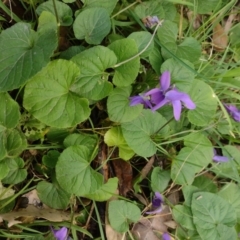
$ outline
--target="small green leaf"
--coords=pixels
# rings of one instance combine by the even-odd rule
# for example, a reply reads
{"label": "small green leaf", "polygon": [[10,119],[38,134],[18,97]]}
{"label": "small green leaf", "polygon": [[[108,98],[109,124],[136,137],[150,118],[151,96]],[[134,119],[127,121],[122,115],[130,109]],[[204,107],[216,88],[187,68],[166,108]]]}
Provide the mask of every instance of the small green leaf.
{"label": "small green leaf", "polygon": [[159,75],[161,74],[160,69],[161,64],[162,66],[163,60],[160,49],[157,45],[155,45],[153,50],[149,55],[149,60],[151,65],[155,72]]}
{"label": "small green leaf", "polygon": [[23,134],[17,130],[15,129],[7,129],[5,130],[0,132],[0,147],[2,147],[0,153],[0,160],[6,157],[11,158],[17,157],[27,146],[27,142]]}
{"label": "small green leaf", "polygon": [[84,51],[72,58],[72,61],[78,65],[81,71],[80,77],[77,80],[74,85],[74,91],[78,92],[80,95],[84,96],[93,100],[99,100],[109,95],[112,90],[112,84],[108,80],[109,73],[105,72],[106,69],[109,68],[117,62],[117,59],[114,52],[105,47],[101,46],[97,46],[91,48]]}
{"label": "small green leaf", "polygon": [[224,199],[234,208],[237,215],[238,222],[240,222],[240,189],[239,185],[236,184],[232,182],[231,183],[227,183],[218,193],[218,197],[219,196]]}
{"label": "small green leaf", "polygon": [[195,178],[193,183],[191,184],[194,186],[198,187],[201,191],[205,191],[214,193],[218,192],[218,188],[214,181],[212,181],[212,179],[204,175],[201,175]]}
{"label": "small green leaf", "polygon": [[92,44],[96,44],[94,45],[100,44],[110,31],[111,27],[111,23],[109,15],[106,9],[98,7],[94,7],[96,8],[91,8],[84,10],[79,14],[74,22],[73,26],[73,30],[76,38],[79,39],[85,39],[87,43]]}
{"label": "small green leaf", "polygon": [[103,176],[99,173],[93,170],[90,165],[91,157],[92,152],[86,147],[81,145],[76,145],[66,148],[61,154],[57,163],[56,168],[56,176],[57,180],[61,187],[71,194],[75,194],[78,196],[84,196],[96,192],[103,184]]}
{"label": "small green leaf", "polygon": [[43,11],[39,17],[38,20],[38,33],[44,34],[45,32],[52,31],[56,31],[57,33],[57,29],[58,27],[55,15],[52,13],[47,11]]}
{"label": "small green leaf", "polygon": [[60,153],[56,150],[51,150],[46,154],[48,155],[44,155],[42,159],[43,164],[48,167],[51,168],[55,168],[56,164],[58,160],[58,158],[60,155]]}
{"label": "small green leaf", "polygon": [[173,43],[175,43],[177,38],[178,32],[178,28],[177,24],[171,21],[167,20],[163,22],[162,26],[158,29],[157,34],[157,35],[159,39],[162,44],[166,44],[170,42]]}
{"label": "small green leaf", "polygon": [[[60,21],[61,26],[70,26],[72,23],[73,21],[72,14],[73,16],[71,8],[66,4],[59,1],[55,1],[58,17]],[[53,2],[54,1],[50,0],[39,5],[36,10],[36,11],[39,16],[42,12],[46,11],[51,13],[55,16],[55,12]]]}
{"label": "small green leaf", "polygon": [[127,143],[135,152],[137,155],[145,157],[149,157],[156,153],[157,149],[155,144],[151,137],[152,135],[157,133],[157,130],[159,135],[166,131],[166,128],[160,130],[166,123],[166,119],[160,114],[157,112],[154,113],[150,110],[142,110],[142,112],[139,117],[130,122],[124,123],[121,126],[123,134],[124,137]]}
{"label": "small green leaf", "polygon": [[195,80],[192,85],[192,87],[190,91],[189,91],[191,98],[196,105],[196,109],[193,110],[188,112],[188,118],[190,122],[198,126],[207,126],[213,118],[215,114],[217,107],[217,100],[215,95],[211,87],[207,84],[202,81],[198,80]]}
{"label": "small green leaf", "polygon": [[164,170],[163,170],[159,167],[155,167],[152,172],[151,175],[151,187],[154,193],[155,192],[160,192],[160,193],[164,191],[167,187],[171,178],[170,175],[170,171]]}
{"label": "small green leaf", "polygon": [[116,178],[110,178],[106,184],[104,184],[98,189],[94,192],[89,194],[86,194],[85,197],[96,201],[105,201],[111,198],[115,193],[118,186],[118,178],[114,177]]}
{"label": "small green leaf", "polygon": [[133,157],[134,153],[135,154],[133,150],[129,147],[124,138],[122,134],[121,128],[118,125],[117,127],[113,127],[107,131],[105,135],[104,136],[104,142],[109,146],[115,146],[119,147],[119,156],[124,160],[128,160]]}
{"label": "small green leaf", "polygon": [[196,230],[195,226],[193,222],[193,217],[192,215],[191,208],[185,205],[175,205],[173,209],[173,216],[175,221],[183,227],[187,229],[195,231]]}
{"label": "small green leaf", "polygon": [[203,240],[216,239],[222,240],[231,239],[237,239],[237,234],[235,229],[233,228],[236,223],[236,213],[233,207],[226,201],[222,198],[214,194],[206,192],[200,192],[198,193],[194,193],[192,199],[192,203],[191,208],[193,215],[193,220],[197,230],[199,234]]}
{"label": "small green leaf", "polygon": [[0,180],[1,180],[7,176],[9,172],[9,168],[7,164],[6,165],[6,161],[2,160],[4,161],[0,161]]}
{"label": "small green leaf", "polygon": [[13,196],[15,191],[12,189],[8,187],[9,188],[5,188],[0,181],[0,200],[6,199],[7,198]]}
{"label": "small green leaf", "polygon": [[139,56],[135,56],[138,54],[138,48],[136,43],[135,40],[131,39],[120,39],[122,40],[117,40],[108,46],[116,55],[117,57],[117,62],[118,64],[132,58],[133,59],[117,67],[111,66],[114,67],[115,71],[113,79],[113,83],[117,86],[122,87],[131,85],[135,80],[138,74],[138,73],[140,66],[140,60]]}
{"label": "small green leaf", "polygon": [[193,182],[195,174],[205,168],[208,164],[212,162],[213,152],[212,144],[207,137],[200,133],[193,133],[184,138],[184,143],[185,147],[181,149],[179,153],[174,159],[172,163],[171,170],[171,178],[175,183],[183,185],[190,184]]}
{"label": "small green leaf", "polygon": [[130,106],[129,96],[130,96],[131,91],[131,87],[129,86],[130,87],[116,88],[114,89],[109,96],[107,102],[107,107],[109,115],[110,120],[114,121],[115,122],[121,122],[119,123],[127,122],[131,121],[139,116],[144,106],[140,104],[135,106]]}
{"label": "small green leaf", "polygon": [[9,169],[9,171],[7,175],[2,181],[3,183],[10,184],[17,184],[21,182],[26,179],[27,175],[27,171],[24,167],[25,164],[23,159],[18,157],[18,158],[5,159],[5,163],[6,163]]}
{"label": "small green leaf", "polygon": [[82,0],[82,1],[84,4],[84,9],[92,8],[95,7],[99,7],[103,8],[107,10],[109,14],[110,15],[114,9],[118,1],[119,0],[110,0],[112,1],[106,0]]}
{"label": "small green leaf", "polygon": [[[139,32],[135,32],[131,33],[128,37],[129,39],[133,39],[136,43],[138,49],[138,53],[142,51],[149,43],[151,39],[152,35],[148,32],[143,31]],[[154,42],[152,41],[145,51],[139,56],[141,57],[145,57],[149,56],[149,55],[153,50],[154,46]]]}
{"label": "small green leaf", "polygon": [[188,37],[184,39],[184,41],[180,44],[179,44],[177,49],[176,56],[180,58],[185,59],[193,63],[194,62],[198,61],[201,55],[201,47],[200,43],[194,38],[192,37]]}
{"label": "small green leaf", "polygon": [[30,82],[27,83],[24,94],[24,107],[36,118],[47,125],[60,128],[65,128],[74,126],[88,118],[90,114],[90,111],[87,99],[82,98],[74,92],[73,86],[80,73],[77,65],[69,61],[63,60],[57,60],[52,62],[38,74],[32,78]]}
{"label": "small green leaf", "polygon": [[98,140],[97,135],[83,134],[84,133],[79,134],[75,133],[76,134],[71,134],[65,138],[63,143],[65,147],[65,148],[76,145],[82,145],[86,146],[87,148],[93,152],[95,149],[98,142]]}
{"label": "small green leaf", "polygon": [[[161,28],[159,28],[157,34],[160,41],[172,54],[174,54],[179,58],[181,58],[187,60],[191,62],[195,62],[198,61],[201,55],[201,46],[200,44],[195,38],[189,37],[186,38],[179,44],[176,43],[178,32],[178,28],[177,24],[167,20],[165,20]],[[163,48],[162,51],[162,55],[165,59],[172,58],[172,56],[168,51]]]}
{"label": "small green leaf", "polygon": [[69,60],[75,56],[76,55],[80,53],[86,49],[82,46],[72,46],[70,47],[66,50],[60,53],[60,54],[59,58],[67,60]]}
{"label": "small green leaf", "polygon": [[7,91],[12,90],[18,88],[24,84],[28,79],[34,75],[40,70],[49,62],[50,58],[54,51],[57,46],[57,35],[56,31],[52,30],[46,31],[42,33],[37,33],[32,30],[30,24],[20,22],[5,30],[1,33],[0,38],[0,53],[1,51],[0,60],[0,91]]}
{"label": "small green leaf", "polygon": [[109,202],[109,207],[108,211],[109,221],[112,228],[118,232],[127,232],[129,229],[129,224],[132,222],[136,222],[140,219],[141,215],[140,209],[134,204],[123,200],[114,200]]}
{"label": "small green leaf", "polygon": [[19,121],[20,117],[20,112],[18,103],[13,100],[8,93],[0,93],[0,125],[1,125],[7,128],[12,128],[16,127]]}
{"label": "small green leaf", "polygon": [[55,209],[65,209],[67,206],[69,202],[70,198],[71,195],[63,190],[61,187],[56,184],[49,183],[45,181],[40,181],[42,182],[39,182],[36,189],[38,193],[38,195],[41,201],[48,206]]}

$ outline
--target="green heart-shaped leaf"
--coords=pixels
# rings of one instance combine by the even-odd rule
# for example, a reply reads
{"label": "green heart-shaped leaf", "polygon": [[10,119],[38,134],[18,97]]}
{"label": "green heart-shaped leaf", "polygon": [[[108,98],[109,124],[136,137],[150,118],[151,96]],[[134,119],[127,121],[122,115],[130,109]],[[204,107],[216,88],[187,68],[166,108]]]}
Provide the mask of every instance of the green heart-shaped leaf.
{"label": "green heart-shaped leaf", "polygon": [[116,54],[118,62],[116,63],[120,63],[125,61],[129,59],[132,59],[121,65],[116,67],[112,66],[115,70],[114,76],[113,78],[113,82],[116,86],[123,87],[131,85],[135,80],[138,74],[140,66],[140,60],[139,56],[135,56],[138,54],[138,47],[136,41],[132,39],[120,39],[122,40],[117,40],[108,46],[112,51]]}
{"label": "green heart-shaped leaf", "polygon": [[36,189],[38,193],[38,195],[41,201],[48,206],[55,209],[65,209],[67,206],[69,202],[70,198],[71,195],[58,186],[58,184],[54,184],[43,181],[42,181],[40,182],[39,182]]}
{"label": "green heart-shaped leaf", "polygon": [[108,213],[110,225],[111,225],[113,229],[119,232],[127,232],[129,229],[129,223],[133,222],[137,222],[140,219],[141,215],[140,209],[135,205],[132,203],[122,200],[114,200],[109,202],[109,206]]}
{"label": "green heart-shaped leaf", "polygon": [[54,51],[57,46],[57,34],[56,29],[51,29],[47,31],[37,33],[31,29],[31,25],[26,23],[22,23],[20,22],[9,28],[1,33],[0,38],[0,53],[1,51],[0,60],[0,91],[7,91],[12,90],[18,88],[24,84],[28,79],[34,75],[40,70],[49,62],[50,58]]}
{"label": "green heart-shaped leaf", "polygon": [[124,123],[122,122],[127,122],[131,121],[137,117],[138,117],[144,106],[140,104],[135,106],[131,106],[129,105],[130,103],[129,98],[131,91],[131,87],[129,86],[130,87],[120,88],[115,88],[111,93],[108,98],[107,105],[109,116],[109,117],[112,121],[119,122]]}
{"label": "green heart-shaped leaf", "polygon": [[84,10],[79,14],[74,22],[73,27],[74,33],[77,39],[85,39],[87,43],[96,45],[101,43],[102,41],[107,35],[110,31],[111,27],[111,23],[109,15],[106,9],[98,7],[93,7],[95,8],[91,8]]}
{"label": "green heart-shaped leaf", "polygon": [[157,112],[154,113],[150,110],[142,110],[142,111],[138,118],[137,118],[130,122],[124,123],[121,126],[124,138],[129,146],[131,148],[139,155],[144,157],[148,157],[151,156],[156,153],[157,150],[156,145],[151,137],[158,132],[158,134],[165,133],[168,129],[167,125],[166,127],[161,130],[160,130],[166,123],[166,119],[163,117]]}
{"label": "green heart-shaped leaf", "polygon": [[108,80],[109,73],[105,72],[106,69],[109,68],[117,62],[117,59],[114,52],[105,47],[101,46],[96,46],[84,51],[77,55],[72,58],[72,61],[78,65],[81,71],[80,76],[74,85],[75,91],[84,96],[90,99],[95,100],[99,100],[109,95],[112,90],[112,84]]}
{"label": "green heart-shaped leaf", "polygon": [[236,223],[236,213],[233,207],[226,201],[222,198],[213,193],[203,192],[193,193],[191,208],[193,215],[193,221],[196,228],[199,234],[203,240],[216,239],[222,240],[231,239],[237,239],[237,234],[234,226]]}
{"label": "green heart-shaped leaf", "polygon": [[13,100],[9,95],[8,93],[0,93],[0,125],[1,125],[7,128],[13,128],[17,125],[20,118],[20,112],[18,103]]}
{"label": "green heart-shaped leaf", "polygon": [[82,98],[72,90],[73,86],[80,73],[79,69],[76,64],[65,60],[57,60],[52,62],[38,74],[32,78],[30,82],[27,83],[24,94],[24,107],[36,118],[47,125],[60,128],[65,128],[74,126],[88,118],[90,114],[90,111],[87,99]]}
{"label": "green heart-shaped leaf", "polygon": [[189,91],[191,98],[196,105],[196,109],[193,110],[188,112],[188,117],[190,122],[198,126],[207,126],[213,118],[215,115],[217,108],[217,100],[215,95],[211,87],[207,84],[202,81],[198,80],[195,80],[192,85],[192,87],[190,91]]}

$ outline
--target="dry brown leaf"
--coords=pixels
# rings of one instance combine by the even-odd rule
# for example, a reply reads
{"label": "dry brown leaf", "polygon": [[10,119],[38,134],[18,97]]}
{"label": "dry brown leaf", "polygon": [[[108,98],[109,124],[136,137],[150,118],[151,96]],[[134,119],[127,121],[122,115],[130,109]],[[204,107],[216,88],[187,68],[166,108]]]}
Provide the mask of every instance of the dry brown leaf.
{"label": "dry brown leaf", "polygon": [[132,186],[132,175],[133,175],[132,171],[132,167],[130,163],[120,159],[115,159],[117,160],[112,161],[114,169],[116,175],[119,180],[119,191],[120,195],[126,196],[127,192],[131,190]]}
{"label": "dry brown leaf", "polygon": [[[22,223],[23,220],[24,219],[41,218],[54,222],[71,221],[71,213],[69,212],[65,212],[53,209],[41,209],[37,208],[32,205],[29,205],[28,207],[24,209],[20,209],[16,211],[13,211],[8,213],[0,214],[0,222],[4,222],[2,221],[4,220],[8,222],[8,227],[10,227],[18,223]],[[22,221],[18,221],[21,219]]]}
{"label": "dry brown leaf", "polygon": [[107,239],[108,240],[125,240],[126,238],[125,234],[120,234],[122,233],[117,232],[113,229],[109,223],[105,222],[105,231]]}
{"label": "dry brown leaf", "polygon": [[23,195],[22,197],[26,197],[28,200],[28,204],[31,205],[35,205],[33,206],[38,207],[41,203],[41,201],[38,196],[37,191],[36,189],[33,190]]}
{"label": "dry brown leaf", "polygon": [[197,15],[192,11],[188,11],[187,14],[187,16],[189,20],[189,22],[191,22],[193,27],[195,30],[199,28],[201,25],[201,17],[198,13]]}
{"label": "dry brown leaf", "polygon": [[132,232],[134,236],[137,240],[159,240],[159,239],[154,233],[152,228],[151,227],[151,219],[141,218],[138,223],[134,224],[134,226],[132,230]]}
{"label": "dry brown leaf", "polygon": [[223,51],[227,46],[228,44],[228,36],[223,27],[218,23],[213,29],[213,33],[212,42],[214,50],[218,51],[219,52]]}
{"label": "dry brown leaf", "polygon": [[171,225],[171,226],[175,226],[173,223],[171,211],[169,206],[164,206],[163,211],[159,214],[156,215],[151,218],[147,219],[148,218],[141,218],[138,223],[134,224],[134,226],[132,230],[133,235],[135,236],[137,240],[157,240],[161,239],[154,233],[157,232],[161,234],[162,234],[168,230],[168,226]]}
{"label": "dry brown leaf", "polygon": [[153,155],[141,171],[140,174],[142,178],[142,179],[146,178],[147,175],[151,169],[154,162],[155,157]]}
{"label": "dry brown leaf", "polygon": [[179,191],[175,190],[167,197],[167,198],[172,205],[177,205],[179,202]]}

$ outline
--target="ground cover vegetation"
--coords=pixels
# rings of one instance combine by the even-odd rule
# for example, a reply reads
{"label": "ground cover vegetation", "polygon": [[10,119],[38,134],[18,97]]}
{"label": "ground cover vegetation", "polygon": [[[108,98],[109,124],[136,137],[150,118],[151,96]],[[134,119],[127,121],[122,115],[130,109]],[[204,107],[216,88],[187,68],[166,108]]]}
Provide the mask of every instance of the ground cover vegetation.
{"label": "ground cover vegetation", "polygon": [[122,239],[205,240],[234,240],[239,238],[240,226],[240,151],[239,147],[240,123],[240,29],[239,0],[152,0],[148,1],[132,0],[2,0],[0,4],[0,239],[59,239],[99,239],[118,240]]}

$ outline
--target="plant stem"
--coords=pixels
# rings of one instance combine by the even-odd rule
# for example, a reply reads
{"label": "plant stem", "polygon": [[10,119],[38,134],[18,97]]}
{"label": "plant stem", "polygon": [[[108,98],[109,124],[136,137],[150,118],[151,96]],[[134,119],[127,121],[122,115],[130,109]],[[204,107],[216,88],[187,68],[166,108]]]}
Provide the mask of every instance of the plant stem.
{"label": "plant stem", "polygon": [[133,3],[124,8],[112,16],[111,19],[112,19],[123,12],[135,5],[136,3],[140,3],[139,2],[138,0]]}
{"label": "plant stem", "polygon": [[99,213],[97,208],[96,203],[97,202],[93,201],[94,206],[97,218],[100,232],[101,236],[101,240],[105,240],[105,238],[103,230],[101,223],[101,221]]}
{"label": "plant stem", "polygon": [[157,25],[154,31],[150,40],[143,50],[139,52],[139,53],[128,59],[124,60],[124,61],[117,64],[112,67],[115,68],[116,68],[130,61],[131,61],[142,54],[142,53],[146,51],[146,50],[150,45],[152,41],[153,40],[156,33],[159,27],[160,26],[161,26],[164,20],[161,20]]}
{"label": "plant stem", "polygon": [[59,27],[60,25],[60,23],[58,14],[55,0],[51,0],[53,1],[53,6],[56,18],[57,24]]}

